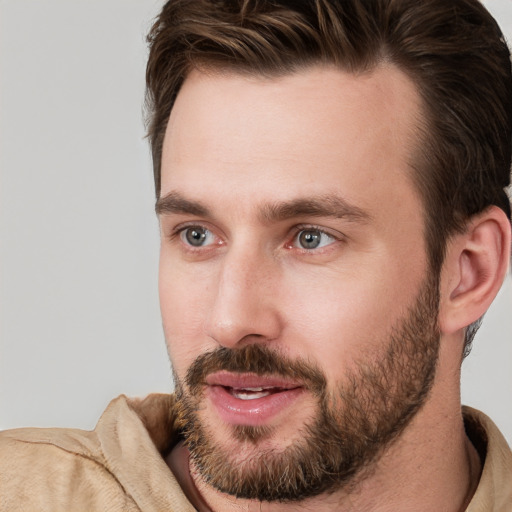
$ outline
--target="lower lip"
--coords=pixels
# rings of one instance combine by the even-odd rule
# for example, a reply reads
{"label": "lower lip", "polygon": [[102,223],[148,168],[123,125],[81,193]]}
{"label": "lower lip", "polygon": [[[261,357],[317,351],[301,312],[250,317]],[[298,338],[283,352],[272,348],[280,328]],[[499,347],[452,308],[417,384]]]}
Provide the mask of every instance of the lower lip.
{"label": "lower lip", "polygon": [[273,393],[267,396],[250,400],[244,400],[234,397],[225,387],[213,385],[207,387],[207,395],[216,408],[223,421],[233,425],[256,426],[262,426],[268,423],[274,417],[289,407],[303,392],[302,388],[297,388],[289,389]]}

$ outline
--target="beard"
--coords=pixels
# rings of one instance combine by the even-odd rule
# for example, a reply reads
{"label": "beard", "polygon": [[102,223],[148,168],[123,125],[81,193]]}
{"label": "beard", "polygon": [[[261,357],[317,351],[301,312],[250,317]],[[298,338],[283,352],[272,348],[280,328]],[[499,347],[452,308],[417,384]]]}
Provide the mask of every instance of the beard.
{"label": "beard", "polygon": [[[415,303],[392,329],[383,350],[366,361],[359,361],[329,392],[325,376],[318,367],[305,360],[288,358],[257,342],[234,350],[223,347],[199,356],[190,367],[183,383],[175,375],[178,421],[194,467],[205,482],[220,491],[237,497],[262,501],[297,501],[346,488],[369,471],[381,455],[400,435],[425,402],[434,381],[439,348],[439,333],[437,322],[439,302],[438,279],[431,275],[422,286]],[[227,447],[220,446],[212,428],[200,417],[206,376],[221,370],[232,372],[280,376],[298,381],[316,398],[318,413],[301,427],[292,443],[282,449],[258,447],[258,442],[272,437],[272,428],[263,426],[231,426],[232,441]],[[237,457],[242,451],[250,456]]]}

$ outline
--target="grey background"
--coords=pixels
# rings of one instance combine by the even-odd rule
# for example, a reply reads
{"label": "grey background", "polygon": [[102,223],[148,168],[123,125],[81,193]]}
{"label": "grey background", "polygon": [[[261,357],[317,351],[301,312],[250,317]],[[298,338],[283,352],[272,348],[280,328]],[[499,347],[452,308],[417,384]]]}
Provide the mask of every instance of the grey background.
{"label": "grey background", "polygon": [[[169,392],[173,386],[160,322],[157,293],[158,228],[153,211],[152,171],[142,123],[142,108],[146,54],[145,35],[164,0],[0,0],[0,428],[35,426],[68,426],[91,429],[109,400],[121,393],[140,396],[154,391]],[[474,351],[463,365],[463,402],[489,413],[512,443],[512,282],[510,275],[475,341]],[[485,1],[512,41],[512,0]]]}

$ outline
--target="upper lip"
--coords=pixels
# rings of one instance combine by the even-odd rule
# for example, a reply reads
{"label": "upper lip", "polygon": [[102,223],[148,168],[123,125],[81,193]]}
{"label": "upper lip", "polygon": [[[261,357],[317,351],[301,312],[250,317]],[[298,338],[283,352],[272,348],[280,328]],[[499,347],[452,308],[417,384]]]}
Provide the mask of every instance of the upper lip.
{"label": "upper lip", "polygon": [[238,389],[263,388],[263,389],[280,388],[286,390],[301,387],[300,383],[280,376],[266,375],[259,375],[252,373],[232,373],[225,371],[220,371],[208,375],[205,380],[206,384],[210,386],[220,386]]}

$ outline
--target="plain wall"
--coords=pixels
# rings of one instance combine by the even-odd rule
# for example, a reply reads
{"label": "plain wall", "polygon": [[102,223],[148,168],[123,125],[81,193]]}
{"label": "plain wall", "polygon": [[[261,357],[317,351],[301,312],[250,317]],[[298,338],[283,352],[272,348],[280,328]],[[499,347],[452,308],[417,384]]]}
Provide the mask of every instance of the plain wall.
{"label": "plain wall", "polygon": [[[153,211],[154,197],[151,165],[142,120],[146,51],[145,36],[162,0],[0,0],[0,428],[27,426],[69,426],[91,429],[109,400],[119,394],[142,395],[154,391],[172,391],[171,375],[160,322],[157,294],[158,225]],[[487,412],[512,442],[512,282],[510,275],[475,341],[473,352],[463,365],[463,402]],[[486,2],[512,41],[512,0],[490,0]]]}

